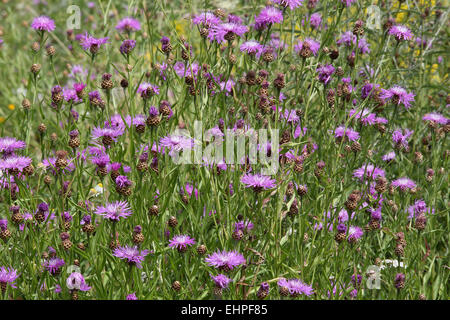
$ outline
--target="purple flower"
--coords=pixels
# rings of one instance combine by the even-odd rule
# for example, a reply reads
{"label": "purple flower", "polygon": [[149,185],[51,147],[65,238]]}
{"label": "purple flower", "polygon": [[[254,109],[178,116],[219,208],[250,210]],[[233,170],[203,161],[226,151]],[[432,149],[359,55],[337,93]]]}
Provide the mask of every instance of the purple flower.
{"label": "purple flower", "polygon": [[260,14],[255,18],[255,24],[260,25],[264,25],[271,24],[280,23],[283,21],[283,17],[282,12],[278,9],[274,7],[269,6],[261,10]]}
{"label": "purple flower", "polygon": [[211,278],[214,280],[215,284],[215,286],[219,288],[224,289],[228,287],[228,285],[232,280],[225,275],[223,274],[219,274],[216,276],[212,276],[214,275],[210,274]]}
{"label": "purple flower", "polygon": [[280,288],[284,287],[288,289],[289,293],[292,297],[296,297],[302,294],[308,296],[312,295],[314,292],[312,286],[306,284],[301,281],[302,280],[296,279],[290,279],[280,278],[278,282],[277,283]]}
{"label": "purple flower", "polygon": [[386,100],[392,99],[392,103],[398,105],[403,104],[406,109],[409,109],[411,105],[410,103],[414,101],[414,96],[416,96],[412,93],[407,93],[407,91],[401,87],[399,86],[395,86],[387,90],[383,89],[381,91],[380,98]]}
{"label": "purple flower", "polygon": [[133,293],[132,293],[128,295],[127,294],[126,300],[138,300],[137,296],[136,296],[135,292]]}
{"label": "purple flower", "polygon": [[76,91],[77,95],[81,95],[81,94],[86,86],[85,84],[81,83],[75,83],[73,86],[74,90]]}
{"label": "purple flower", "polygon": [[285,7],[289,7],[292,11],[293,10],[296,8],[301,6],[303,2],[303,0],[273,0],[273,2],[281,5]]}
{"label": "purple flower", "polygon": [[9,155],[13,153],[15,151],[20,149],[24,149],[26,145],[25,142],[15,139],[17,138],[7,137],[1,137],[0,140],[0,152],[2,152],[6,154],[4,155]]}
{"label": "purple flower", "polygon": [[246,264],[246,261],[242,254],[241,254],[236,251],[230,251],[228,252],[224,250],[222,252],[218,251],[211,254],[206,257],[205,260],[208,264],[210,266],[224,270],[231,270],[236,267],[242,264]]}
{"label": "purple flower", "polygon": [[169,247],[176,248],[179,252],[183,252],[186,251],[187,247],[187,246],[191,246],[196,243],[194,239],[187,235],[176,235],[178,236],[174,236],[169,242]]}
{"label": "purple flower", "polygon": [[352,31],[346,31],[348,32],[344,32],[336,42],[339,45],[343,44],[348,47],[350,47],[354,44],[356,43],[356,39],[357,39],[356,35],[353,34]]}
{"label": "purple flower", "polygon": [[95,213],[103,216],[111,221],[119,221],[120,218],[126,218],[132,214],[132,212],[128,204],[128,202],[124,201],[115,201],[117,202],[109,203],[105,206],[100,206],[96,209]]}
{"label": "purple flower", "polygon": [[115,182],[117,186],[121,188],[128,187],[132,185],[132,182],[127,178],[129,177],[122,175],[120,175],[116,177]]}
{"label": "purple flower", "polygon": [[116,141],[117,137],[121,136],[124,132],[123,128],[117,128],[119,127],[113,128],[106,128],[94,127],[92,131],[92,136],[94,139],[98,139],[102,138],[104,141],[105,137],[107,139],[111,139],[112,141]]}
{"label": "purple flower", "polygon": [[449,123],[449,119],[442,115],[442,114],[434,112],[430,112],[432,113],[428,113],[423,116],[422,120],[427,121],[429,121],[445,125]]}
{"label": "purple flower", "polygon": [[138,20],[128,17],[126,17],[119,21],[119,22],[116,27],[117,30],[129,32],[133,31],[137,31],[141,29],[140,23]]}
{"label": "purple flower", "polygon": [[322,17],[320,13],[312,13],[310,17],[310,24],[313,28],[317,28],[316,29],[320,27],[322,23]]}
{"label": "purple flower", "polygon": [[310,38],[307,38],[303,41],[299,41],[294,47],[294,49],[297,54],[300,54],[302,50],[307,48],[311,50],[314,56],[316,56],[320,47],[320,43],[315,40]]}
{"label": "purple flower", "polygon": [[411,189],[416,188],[416,183],[412,180],[406,177],[402,177],[393,181],[392,182],[391,184],[392,186],[400,188],[401,191],[406,191],[407,189]]}
{"label": "purple flower", "polygon": [[0,272],[0,284],[4,289],[9,284],[12,288],[16,288],[15,284],[15,280],[20,276],[15,269],[11,268],[9,268],[1,267]]}
{"label": "purple flower", "polygon": [[51,273],[53,275],[59,274],[61,267],[65,265],[65,261],[63,259],[56,257],[54,257],[45,262],[44,265],[45,269]]}
{"label": "purple flower", "polygon": [[193,23],[197,25],[202,25],[210,27],[221,23],[221,22],[220,18],[216,17],[213,13],[209,12],[202,12],[194,17],[192,20]]}
{"label": "purple flower", "polygon": [[400,129],[393,131],[392,137],[393,141],[396,145],[396,146],[404,148],[407,150],[409,150],[408,140],[410,136],[414,133],[414,131],[407,129],[404,130],[405,133],[403,134],[402,130]]}
{"label": "purple flower", "polygon": [[349,111],[349,117],[353,117],[355,119],[359,119],[359,120],[362,124],[366,126],[369,125],[373,125],[377,123],[377,118],[375,113],[370,113],[369,109],[364,109],[360,111],[356,109],[353,109]]}
{"label": "purple flower", "polygon": [[82,102],[82,99],[79,98],[76,90],[75,89],[67,88],[63,88],[63,95],[64,99],[66,102],[77,103]]}
{"label": "purple flower", "polygon": [[407,218],[410,219],[415,218],[426,213],[431,211],[432,214],[434,214],[434,209],[431,209],[427,208],[425,201],[424,201],[420,199],[415,201],[414,205],[413,205],[408,208],[408,212],[409,214]]}
{"label": "purple flower", "polygon": [[259,41],[254,40],[250,40],[245,42],[240,46],[240,51],[242,52],[246,52],[250,55],[254,55],[258,57],[259,57],[263,49],[263,45],[258,42]]}
{"label": "purple flower", "polygon": [[398,41],[404,40],[408,40],[412,39],[413,35],[409,29],[405,26],[401,25],[394,25],[396,26],[392,26],[389,30],[389,34],[394,36]]}
{"label": "purple flower", "polygon": [[325,84],[327,84],[331,79],[331,75],[335,72],[335,68],[330,64],[331,65],[324,65],[320,66],[317,68],[318,76],[319,81]]}
{"label": "purple flower", "polygon": [[31,24],[31,27],[36,30],[41,31],[45,31],[50,32],[54,30],[55,28],[55,24],[53,20],[46,16],[41,16],[34,18],[34,19]]}
{"label": "purple flower", "polygon": [[195,80],[199,70],[199,67],[197,63],[193,63],[189,65],[186,67],[184,63],[180,61],[179,61],[174,64],[173,68],[176,74],[180,77],[193,76]]}
{"label": "purple flower", "polygon": [[358,47],[360,51],[361,54],[371,53],[369,52],[371,51],[369,47],[370,45],[365,38],[360,38],[358,42]]}
{"label": "purple flower", "polygon": [[88,95],[90,103],[94,104],[95,105],[103,105],[104,103],[99,92],[97,91],[91,91],[93,92],[89,92]]}
{"label": "purple flower", "polygon": [[208,36],[209,40],[212,41],[216,40],[219,44],[223,42],[228,38],[231,39],[236,35],[240,37],[242,37],[247,31],[248,33],[248,26],[232,23],[223,23],[221,24],[215,25],[211,28],[209,33]]}
{"label": "purple flower", "polygon": [[354,226],[350,226],[350,227],[348,231],[348,241],[351,242],[355,242],[362,237],[363,233],[362,229],[360,227]]}
{"label": "purple flower", "polygon": [[286,119],[286,122],[294,124],[298,123],[300,121],[300,117],[297,114],[296,110],[293,110],[285,109],[283,114],[281,110],[280,111],[280,118],[282,119]]}
{"label": "purple flower", "polygon": [[92,288],[91,287],[87,285],[84,278],[82,274],[77,272],[72,272],[69,276],[66,281],[66,286],[67,284],[68,289],[73,290],[88,291]]}
{"label": "purple flower", "polygon": [[18,171],[21,172],[32,163],[32,159],[28,157],[13,155],[5,159],[0,159],[0,170],[6,170],[14,172]]}
{"label": "purple flower", "polygon": [[357,0],[341,0],[341,2],[344,6],[349,7],[353,4],[352,3],[356,1]]}
{"label": "purple flower", "polygon": [[349,127],[345,128],[345,126],[338,126],[340,127],[336,128],[334,134],[336,139],[337,138],[341,138],[346,137],[351,141],[355,141],[359,139],[359,137],[360,137],[358,132]]}
{"label": "purple flower", "polygon": [[361,168],[357,169],[353,172],[353,176],[360,179],[361,181],[364,180],[364,176],[371,180],[375,180],[378,177],[384,177],[385,173],[383,169],[378,168],[371,164],[367,164],[369,165],[363,165]]}
{"label": "purple flower", "polygon": [[84,50],[90,50],[91,53],[96,53],[101,46],[102,45],[108,43],[108,37],[102,38],[98,38],[98,39],[93,37],[86,32],[86,34],[81,36],[80,43]]}
{"label": "purple flower", "polygon": [[176,152],[178,152],[182,151],[186,149],[192,149],[194,146],[194,140],[191,138],[179,135],[169,135],[171,136],[167,136],[160,139],[160,146],[162,147],[166,147],[170,150],[169,155],[173,156]]}
{"label": "purple flower", "polygon": [[239,24],[243,24],[243,20],[239,16],[231,14],[229,14],[228,17],[228,22],[233,23]]}
{"label": "purple flower", "polygon": [[401,273],[397,273],[395,278],[394,283],[395,288],[400,289],[402,289],[404,285],[405,279],[406,279],[405,274]]}
{"label": "purple flower", "polygon": [[254,226],[252,222],[249,220],[243,221],[245,220],[241,220],[241,221],[235,223],[235,231],[248,231],[252,230]]}
{"label": "purple flower", "polygon": [[159,87],[150,83],[142,82],[144,83],[141,83],[137,90],[137,93],[141,95],[141,97],[145,99],[150,97],[154,95],[159,95],[160,91],[159,92]]}
{"label": "purple flower", "polygon": [[137,268],[141,269],[142,267],[141,263],[144,261],[145,256],[149,254],[151,252],[148,250],[142,250],[141,253],[137,247],[138,246],[131,247],[127,246],[123,247],[120,246],[114,250],[113,255],[121,259],[126,259],[126,262],[131,265],[136,265]]}
{"label": "purple flower", "polygon": [[120,50],[121,53],[127,55],[131,53],[135,47],[136,43],[136,41],[135,40],[125,39],[122,43],[119,50]]}
{"label": "purple flower", "polygon": [[382,160],[386,162],[393,161],[391,160],[395,159],[395,157],[396,155],[394,151],[392,151],[386,154],[387,155],[382,156]]}
{"label": "purple flower", "polygon": [[254,188],[255,191],[259,191],[263,189],[270,189],[275,187],[276,185],[276,181],[275,179],[271,179],[269,176],[265,176],[260,174],[245,174],[245,175],[241,177],[241,183],[245,184],[247,186],[245,187],[250,187]]}

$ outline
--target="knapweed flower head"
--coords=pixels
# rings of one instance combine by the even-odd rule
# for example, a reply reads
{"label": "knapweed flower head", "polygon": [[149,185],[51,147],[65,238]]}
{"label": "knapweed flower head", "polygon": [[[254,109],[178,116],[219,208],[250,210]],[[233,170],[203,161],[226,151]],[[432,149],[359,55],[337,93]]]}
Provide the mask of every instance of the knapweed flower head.
{"label": "knapweed flower head", "polygon": [[361,238],[363,234],[363,230],[360,227],[356,226],[350,226],[348,232],[348,241],[351,242],[355,242]]}
{"label": "knapweed flower head", "polygon": [[259,174],[245,174],[245,175],[241,177],[241,183],[243,183],[247,187],[251,187],[256,191],[258,191],[275,188],[276,184],[276,180],[271,178],[270,176],[267,176]]}
{"label": "knapweed flower head", "polygon": [[116,25],[116,29],[121,31],[128,32],[137,31],[141,29],[141,27],[140,22],[136,19],[130,17],[126,17],[119,21],[120,22]]}
{"label": "knapweed flower head", "polygon": [[89,291],[92,287],[88,286],[83,275],[81,273],[77,272],[72,272],[68,277],[66,281],[67,289],[72,290]]}
{"label": "knapweed flower head", "polygon": [[131,53],[135,47],[136,43],[136,41],[131,39],[125,39],[122,43],[119,49],[122,54],[127,55]]}
{"label": "knapweed flower head", "polygon": [[169,247],[174,248],[175,248],[180,252],[184,252],[186,251],[188,246],[191,246],[196,243],[194,239],[187,235],[177,235],[172,238],[169,242]]}
{"label": "knapweed flower head", "polygon": [[413,36],[412,32],[405,26],[401,25],[395,25],[390,28],[388,33],[396,38],[396,40],[400,41],[407,40],[411,40]]}
{"label": "knapweed flower head", "polygon": [[96,214],[101,215],[113,222],[116,222],[120,220],[120,218],[124,218],[125,219],[132,214],[132,212],[127,201],[116,201],[115,202],[106,204],[106,206],[99,206],[95,211]]}
{"label": "knapweed flower head", "polygon": [[396,130],[395,130],[392,135],[392,139],[395,145],[395,146],[409,150],[409,146],[408,141],[410,137],[414,132],[414,131],[407,129],[403,130],[400,129]]}
{"label": "knapweed flower head", "polygon": [[0,159],[0,170],[4,170],[8,171],[12,173],[21,172],[27,167],[31,165],[32,161],[32,159],[28,157],[12,155],[5,159]]}
{"label": "knapweed flower head", "polygon": [[436,112],[426,113],[422,118],[422,120],[427,121],[434,122],[439,124],[444,125],[448,124],[450,122],[448,118],[447,118],[441,114]]}
{"label": "knapweed flower head", "polygon": [[280,278],[277,283],[280,288],[287,288],[289,293],[292,297],[296,297],[300,295],[304,295],[309,296],[313,294],[314,292],[312,286],[306,284],[300,280],[298,279],[290,279]]}
{"label": "knapweed flower head", "polygon": [[373,164],[366,164],[368,165],[363,165],[361,168],[357,169],[353,172],[353,176],[361,180],[361,182],[365,178],[372,180],[376,180],[379,177],[384,177],[385,173],[383,169],[375,167]]}
{"label": "knapweed flower head", "polygon": [[310,22],[311,27],[318,29],[322,24],[322,15],[318,12],[311,14],[309,22]]}
{"label": "knapweed flower head", "polygon": [[108,43],[108,37],[100,38],[95,38],[86,32],[85,34],[81,36],[80,41],[80,43],[84,50],[88,50],[92,53],[94,54],[98,52],[99,48],[103,45]]}
{"label": "knapweed flower head", "polygon": [[100,106],[100,107],[104,105],[103,99],[98,91],[93,91],[88,93],[89,100],[91,104],[96,106]]}
{"label": "knapweed flower head", "polygon": [[241,52],[245,52],[249,54],[250,55],[258,57],[260,56],[264,46],[257,41],[255,40],[250,40],[241,44],[240,49]]}
{"label": "knapweed flower head", "polygon": [[170,149],[169,155],[173,156],[176,153],[187,149],[191,149],[194,147],[195,143],[193,139],[185,136],[179,135],[170,135],[160,139],[160,146],[166,148]]}
{"label": "knapweed flower head", "polygon": [[[92,131],[92,135],[93,139],[97,139],[96,140],[101,138],[104,143],[106,142],[105,139],[106,139],[110,142],[117,141],[117,138],[123,134],[124,132],[123,128],[118,127],[114,128],[109,128],[105,127],[105,128],[98,127],[94,127]],[[107,145],[110,143],[105,143]]]}
{"label": "knapweed flower head", "polygon": [[411,102],[415,101],[414,100],[414,93],[409,93],[403,88],[399,86],[393,86],[393,87],[387,90],[383,89],[381,91],[380,98],[386,100],[391,100],[393,104],[398,105],[403,104],[403,106],[408,110],[411,106]]}
{"label": "knapweed flower head", "polygon": [[350,141],[355,141],[359,139],[360,137],[359,133],[356,131],[349,127],[346,128],[345,126],[340,126],[335,129],[334,134],[335,138],[340,138],[346,140],[343,138],[347,138]]}
{"label": "knapweed flower head", "polygon": [[3,265],[0,269],[0,283],[3,293],[6,289],[6,286],[9,284],[12,288],[16,288],[15,283],[16,279],[20,276],[15,269],[11,268],[5,268]]}
{"label": "knapweed flower head", "polygon": [[221,23],[222,22],[220,18],[219,18],[211,12],[207,11],[196,14],[192,20],[192,22],[196,25],[203,25],[208,27],[216,25]]}
{"label": "knapweed flower head", "polygon": [[394,151],[392,151],[382,156],[382,160],[386,162],[389,162],[395,159],[396,155]]}
{"label": "knapweed flower head", "polygon": [[45,31],[50,32],[54,30],[55,28],[55,24],[53,20],[46,16],[40,16],[35,18],[34,18],[31,24],[31,27],[36,30],[39,31]]}
{"label": "knapweed flower head", "polygon": [[247,232],[253,229],[254,228],[254,224],[249,220],[242,220],[240,221],[235,223],[234,231],[245,231]]}
{"label": "knapweed flower head", "polygon": [[5,155],[9,155],[13,153],[17,150],[23,149],[27,146],[25,142],[12,137],[1,137],[0,140],[0,152],[1,152]]}
{"label": "knapweed flower head", "polygon": [[63,88],[63,96],[65,101],[68,102],[77,104],[78,103],[82,102],[82,98],[81,100],[78,95],[76,90],[72,88]]}
{"label": "knapweed flower head", "polygon": [[144,260],[145,256],[146,256],[151,252],[148,250],[144,250],[140,251],[137,246],[131,247],[127,246],[123,247],[119,246],[121,247],[116,248],[113,253],[114,256],[119,258],[125,260],[128,264],[133,265],[140,269],[142,268],[142,263]]}
{"label": "knapweed flower head", "polygon": [[159,92],[159,87],[150,83],[144,82],[140,84],[137,90],[137,93],[141,95],[141,97],[145,99],[150,98],[150,97],[155,95],[159,95],[160,91]]}
{"label": "knapweed flower head", "polygon": [[236,251],[227,251],[223,250],[222,252],[218,251],[211,254],[206,257],[205,260],[208,264],[210,266],[226,271],[231,270],[238,266],[246,263],[244,256]]}
{"label": "knapweed flower head", "polygon": [[409,189],[411,190],[412,189],[416,188],[417,185],[416,184],[413,180],[408,178],[409,177],[402,177],[392,181],[391,185],[395,187],[395,188],[399,188],[401,191],[405,191]]}
{"label": "knapweed flower head", "polygon": [[283,21],[283,16],[282,12],[278,9],[274,7],[269,6],[263,9],[262,9],[258,16],[255,19],[255,24],[260,25],[264,25],[280,23]]}
{"label": "knapweed flower head", "polygon": [[273,2],[277,4],[281,5],[285,7],[289,7],[291,11],[299,7],[303,4],[303,0],[274,0]]}
{"label": "knapweed flower head", "polygon": [[216,287],[223,289],[227,288],[229,284],[232,280],[225,275],[223,274],[219,274],[216,276],[210,274],[210,276],[214,281]]}
{"label": "knapweed flower head", "polygon": [[428,213],[434,214],[434,209],[428,208],[424,200],[420,199],[418,200],[416,200],[415,203],[408,208],[408,212],[409,214],[407,218],[410,220],[411,219],[419,217],[421,215]]}
{"label": "knapweed flower head", "polygon": [[340,0],[341,3],[346,7],[350,7],[356,0]]}
{"label": "knapweed flower head", "polygon": [[242,37],[249,30],[247,26],[233,23],[220,23],[222,24],[214,25],[211,29],[208,35],[209,41],[216,41],[220,44],[226,40],[234,40],[235,36]]}
{"label": "knapweed flower head", "polygon": [[319,42],[315,40],[310,38],[307,38],[303,41],[299,41],[294,47],[295,52],[300,55],[306,58],[307,50],[310,50],[314,56],[316,56],[318,52],[320,47],[320,43]]}
{"label": "knapweed flower head", "polygon": [[115,180],[115,184],[120,188],[124,188],[129,187],[133,184],[132,183],[127,176],[123,175],[118,175]]}
{"label": "knapweed flower head", "polygon": [[335,68],[330,64],[326,65],[322,65],[317,68],[318,76],[319,81],[325,84],[326,85],[331,79],[332,74],[335,72]]}
{"label": "knapweed flower head", "polygon": [[136,296],[135,292],[133,293],[132,293],[128,295],[127,294],[126,300],[138,300],[137,296]]}
{"label": "knapweed flower head", "polygon": [[63,259],[56,257],[52,257],[54,258],[51,258],[47,261],[44,264],[45,269],[51,274],[54,275],[56,275],[60,273],[61,269],[65,264],[65,262]]}

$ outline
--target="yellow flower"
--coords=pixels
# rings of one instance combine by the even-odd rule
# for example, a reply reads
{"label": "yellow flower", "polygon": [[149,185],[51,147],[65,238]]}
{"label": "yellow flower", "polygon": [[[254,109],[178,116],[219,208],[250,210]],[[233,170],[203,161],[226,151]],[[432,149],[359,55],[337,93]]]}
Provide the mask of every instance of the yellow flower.
{"label": "yellow flower", "polygon": [[0,123],[3,123],[6,119],[4,117],[0,116]]}
{"label": "yellow flower", "polygon": [[[397,22],[403,22],[405,20],[407,13],[408,12],[402,12],[398,13],[396,18]],[[408,5],[405,3],[404,3],[400,6],[400,10],[406,10],[408,9]],[[398,1],[394,6],[394,8],[398,7]]]}
{"label": "yellow flower", "polygon": [[175,27],[177,32],[182,35],[186,35],[185,31],[186,31],[188,27],[187,22],[187,20],[183,19],[179,20],[174,21]]}
{"label": "yellow flower", "polygon": [[8,110],[9,108],[12,112],[15,108],[15,106],[13,104],[9,104],[8,106]]}

